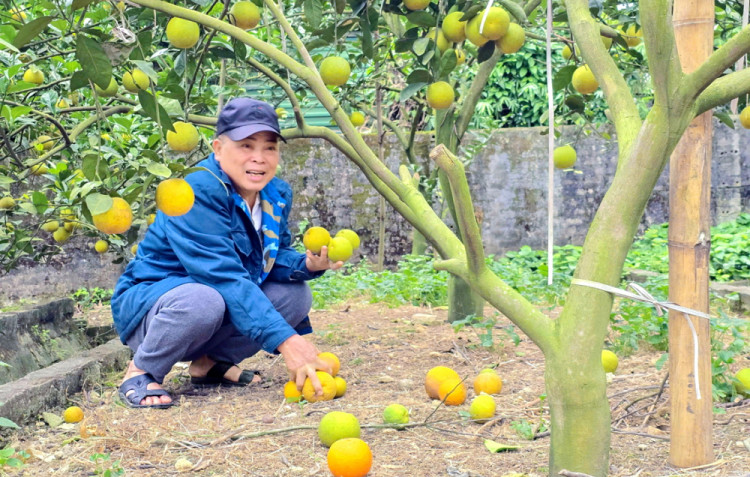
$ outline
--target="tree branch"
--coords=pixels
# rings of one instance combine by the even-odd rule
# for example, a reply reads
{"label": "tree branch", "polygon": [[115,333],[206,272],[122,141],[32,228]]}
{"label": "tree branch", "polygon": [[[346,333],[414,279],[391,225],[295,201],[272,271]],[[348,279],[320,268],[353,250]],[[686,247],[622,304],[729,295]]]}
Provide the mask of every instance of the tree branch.
{"label": "tree branch", "polygon": [[570,27],[586,62],[592,70],[600,85],[605,95],[613,117],[618,139],[618,145],[621,158],[627,156],[626,152],[629,151],[640,129],[642,124],[635,101],[628,86],[613,59],[605,49],[600,37],[601,27],[591,16],[589,10],[589,4],[587,0],[565,0]]}
{"label": "tree branch", "polygon": [[[747,26],[739,33],[729,40],[722,46],[711,54],[707,60],[697,69],[693,73],[686,75],[681,84],[679,89],[679,93],[685,100],[690,101],[698,97],[707,88],[713,83],[718,82],[717,78],[725,71],[733,66],[736,61],[750,51],[750,26]],[[722,79],[737,73],[734,73],[721,78]]]}
{"label": "tree branch", "polygon": [[642,0],[640,4],[640,17],[643,30],[644,42],[647,52],[647,61],[653,89],[655,103],[670,105],[673,91],[677,89],[684,75],[679,58],[671,18],[671,0]]}
{"label": "tree branch", "polygon": [[264,0],[264,3],[269,9],[278,22],[280,26],[289,38],[295,48],[299,52],[308,68],[317,71],[317,69],[308,51],[299,37],[277,5],[271,0]]}
{"label": "tree branch", "polygon": [[735,98],[750,93],[750,67],[742,70],[731,73],[715,80],[697,97],[695,104],[695,117],[715,107],[725,104]]}
{"label": "tree branch", "polygon": [[456,209],[456,217],[465,249],[470,275],[477,276],[486,267],[484,251],[480,229],[477,221],[463,164],[455,155],[450,152],[444,144],[439,144],[430,152],[430,157],[447,176]]}
{"label": "tree branch", "polygon": [[476,106],[487,83],[488,79],[503,53],[497,47],[491,58],[480,64],[479,68],[474,79],[470,85],[469,90],[464,96],[461,106],[461,110],[456,119],[455,124],[456,137],[460,142],[467,129],[473,115],[474,115]]}
{"label": "tree branch", "polygon": [[[65,142],[66,146],[70,145],[71,141],[65,129],[57,119],[50,115],[35,109],[31,109],[30,113],[37,115],[47,120],[53,124],[59,131]],[[0,100],[0,104],[1,103],[7,104],[15,106],[24,106],[21,104],[13,101],[7,100]]]}
{"label": "tree branch", "polygon": [[266,76],[273,81],[284,90],[292,106],[295,116],[296,122],[299,128],[304,128],[305,122],[301,112],[301,108],[294,92],[288,82],[269,68],[253,58],[248,58],[247,61],[254,68]]}

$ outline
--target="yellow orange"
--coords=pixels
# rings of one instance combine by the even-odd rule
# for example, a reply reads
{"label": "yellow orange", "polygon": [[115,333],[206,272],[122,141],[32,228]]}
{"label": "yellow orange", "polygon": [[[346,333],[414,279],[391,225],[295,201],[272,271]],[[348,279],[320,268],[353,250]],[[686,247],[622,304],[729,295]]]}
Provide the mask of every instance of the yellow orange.
{"label": "yellow orange", "polygon": [[476,377],[473,384],[474,391],[477,395],[483,392],[487,394],[498,394],[501,392],[503,383],[499,375],[493,370],[481,371]]}
{"label": "yellow orange", "polygon": [[301,391],[297,387],[295,381],[288,381],[285,385],[283,391],[286,402],[292,403],[293,402],[299,402],[302,395]]}
{"label": "yellow orange", "polygon": [[464,403],[467,395],[466,388],[462,381],[456,378],[449,378],[441,383],[438,392],[438,398],[447,405],[452,405],[456,406]]}
{"label": "yellow orange", "polygon": [[113,197],[112,207],[105,212],[98,214],[92,216],[94,225],[97,229],[106,234],[118,234],[126,232],[130,227],[132,223],[132,211],[130,206],[127,201],[118,197]]}
{"label": "yellow orange", "polygon": [[369,472],[372,465],[372,453],[367,443],[360,439],[354,437],[341,439],[333,443],[330,448],[327,455],[327,460],[328,466],[334,477],[365,477]]}
{"label": "yellow orange", "polygon": [[190,211],[194,203],[195,196],[192,188],[188,182],[181,178],[172,178],[161,182],[158,186],[156,192],[156,204],[158,209],[167,215],[172,216],[178,216],[183,215]]}
{"label": "yellow orange", "polygon": [[429,370],[425,379],[425,389],[429,397],[434,399],[438,399],[440,386],[442,382],[448,379],[460,379],[460,378],[457,372],[450,368],[445,366],[438,366]]}
{"label": "yellow orange", "polygon": [[321,371],[316,371],[316,374],[323,388],[323,395],[318,397],[315,393],[315,390],[309,377],[305,379],[302,391],[302,396],[309,402],[313,403],[319,401],[325,401],[333,399],[336,394],[336,384],[334,378],[328,373]]}
{"label": "yellow orange", "polygon": [[318,354],[318,358],[325,362],[330,366],[331,370],[331,375],[335,377],[338,373],[340,369],[340,361],[338,357],[334,353],[328,352],[323,352]]}

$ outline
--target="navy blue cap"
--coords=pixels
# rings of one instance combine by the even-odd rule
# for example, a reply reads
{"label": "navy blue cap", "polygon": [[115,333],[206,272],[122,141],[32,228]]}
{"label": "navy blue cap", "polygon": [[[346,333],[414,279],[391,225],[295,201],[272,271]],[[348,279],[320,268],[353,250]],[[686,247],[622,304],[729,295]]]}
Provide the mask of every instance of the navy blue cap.
{"label": "navy blue cap", "polygon": [[273,107],[266,102],[250,98],[243,97],[233,99],[227,103],[220,113],[217,121],[216,130],[216,136],[224,134],[234,141],[240,141],[258,132],[265,131],[276,133],[281,139],[285,141],[281,134],[277,115]]}

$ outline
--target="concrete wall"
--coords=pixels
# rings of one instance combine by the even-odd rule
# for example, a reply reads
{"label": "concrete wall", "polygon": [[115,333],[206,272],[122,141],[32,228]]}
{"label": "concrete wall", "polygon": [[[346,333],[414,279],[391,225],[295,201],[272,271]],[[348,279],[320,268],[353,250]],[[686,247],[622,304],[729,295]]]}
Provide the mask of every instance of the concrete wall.
{"label": "concrete wall", "polygon": [[[497,255],[527,244],[535,248],[547,247],[547,138],[542,128],[498,129],[488,138],[476,138],[487,143],[466,169],[476,208],[482,219],[482,230],[486,251]],[[379,218],[379,197],[360,171],[341,154],[321,140],[294,141],[283,150],[283,177],[291,183],[296,193],[293,220],[308,219],[315,225],[322,225],[333,231],[345,227],[355,229],[362,237],[364,254],[373,258],[377,250],[377,226]],[[573,142],[579,155],[574,171],[555,171],[554,220],[555,243],[580,245],[598,206],[610,183],[616,167],[617,149],[616,139],[592,135],[587,137],[562,137],[559,142]],[[750,132],[741,128],[733,130],[716,121],[714,128],[712,175],[712,212],[714,223],[731,220],[742,212],[750,211]],[[410,226],[388,205],[386,219],[386,252],[392,258],[409,251]],[[641,228],[668,221],[668,167],[660,177],[643,218]],[[403,157],[394,137],[388,136],[384,148],[386,165],[395,172]],[[431,137],[427,134],[419,136],[419,157],[427,157]],[[375,137],[368,137],[370,144],[376,145]]]}
{"label": "concrete wall", "polygon": [[[500,254],[527,244],[535,248],[546,248],[547,226],[547,137],[541,128],[497,130],[489,137],[476,139],[487,142],[467,168],[476,208],[482,219],[482,230],[487,253]],[[292,233],[296,232],[296,223],[306,218],[313,225],[321,225],[334,232],[342,228],[353,228],[363,239],[362,253],[374,261],[377,254],[379,217],[384,214],[386,237],[386,264],[394,264],[403,253],[409,253],[411,228],[388,204],[382,210],[380,197],[358,168],[324,140],[293,140],[283,147],[281,177],[290,182],[295,192],[295,202],[292,214]],[[615,140],[593,135],[586,137],[564,137],[560,140],[574,142],[579,156],[574,172],[555,171],[555,244],[582,244],[589,224],[614,174],[617,148]],[[78,246],[65,248],[65,254],[51,259],[43,266],[27,264],[8,274],[0,274],[0,301],[43,294],[60,296],[82,287],[112,288],[122,266],[110,264],[111,257],[100,257],[88,247],[90,239],[77,239]],[[743,211],[750,210],[750,131],[741,129],[732,130],[716,121],[714,128],[712,175],[712,212],[715,223],[731,220]],[[642,220],[642,227],[668,221],[668,171],[664,170]],[[403,153],[395,138],[390,135],[385,138],[382,150],[385,163],[394,173],[402,161]],[[417,157],[427,158],[431,139],[428,133],[418,136]],[[365,140],[377,151],[377,137],[368,135]]]}

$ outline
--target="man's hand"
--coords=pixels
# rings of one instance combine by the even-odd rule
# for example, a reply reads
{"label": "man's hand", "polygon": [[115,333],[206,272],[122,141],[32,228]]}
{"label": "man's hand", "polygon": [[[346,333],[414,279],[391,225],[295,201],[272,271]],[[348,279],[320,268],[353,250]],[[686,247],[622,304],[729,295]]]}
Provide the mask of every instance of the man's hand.
{"label": "man's hand", "polygon": [[328,259],[327,252],[327,246],[323,246],[319,256],[308,250],[306,252],[307,257],[305,262],[308,270],[312,272],[324,270],[335,270],[340,268],[344,265],[343,261],[332,262]]}
{"label": "man's hand", "polygon": [[306,378],[309,378],[317,396],[322,396],[323,392],[322,386],[315,370],[322,370],[331,373],[330,365],[317,357],[319,353],[315,345],[299,335],[293,335],[286,340],[278,347],[278,351],[283,355],[289,374],[290,380],[295,381],[298,389],[302,388]]}

